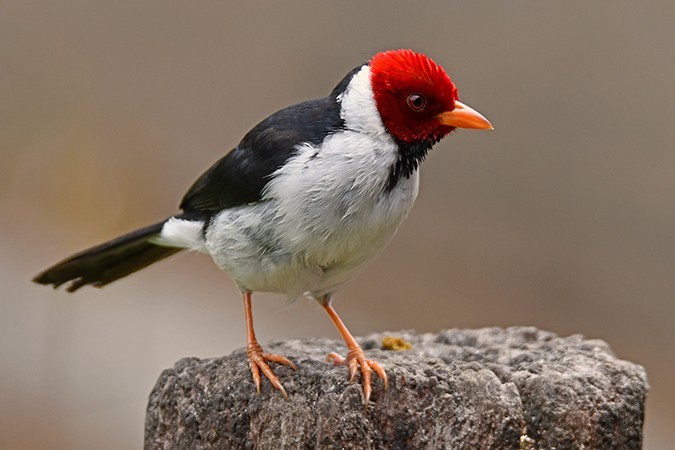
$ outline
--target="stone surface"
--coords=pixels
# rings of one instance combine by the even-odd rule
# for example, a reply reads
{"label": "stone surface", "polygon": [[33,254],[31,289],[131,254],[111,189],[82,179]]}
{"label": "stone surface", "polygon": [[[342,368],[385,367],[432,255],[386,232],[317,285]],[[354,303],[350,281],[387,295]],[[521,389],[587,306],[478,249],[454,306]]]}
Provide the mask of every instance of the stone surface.
{"label": "stone surface", "polygon": [[[185,358],[163,372],[151,394],[146,416],[145,447],[165,449],[424,449],[640,449],[647,382],[643,367],[615,358],[605,342],[574,336],[564,338],[533,328],[488,328],[475,330],[449,330],[436,334],[416,334],[412,332],[382,333],[359,339],[369,357],[383,364],[390,379],[387,391],[376,377],[370,407],[364,410],[360,383],[349,384],[346,366],[333,367],[323,361],[330,351],[346,352],[343,343],[326,339],[298,340],[264,345],[266,351],[286,355],[299,366],[297,371],[281,365],[272,365],[289,395],[288,402],[264,380],[262,395],[258,396],[252,383],[244,349],[225,357],[210,359]],[[410,351],[387,351],[379,348],[385,336],[400,337],[414,346]]]}

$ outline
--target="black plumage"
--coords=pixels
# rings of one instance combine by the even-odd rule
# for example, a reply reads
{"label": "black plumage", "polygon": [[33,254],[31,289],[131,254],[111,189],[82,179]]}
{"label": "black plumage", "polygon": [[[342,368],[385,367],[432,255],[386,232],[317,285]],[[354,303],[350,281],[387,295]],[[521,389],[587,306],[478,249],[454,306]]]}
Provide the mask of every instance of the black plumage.
{"label": "black plumage", "polygon": [[362,66],[359,66],[348,73],[327,97],[303,102],[278,111],[262,121],[247,133],[237,147],[219,160],[210,168],[192,185],[183,198],[180,207],[184,212],[202,211],[208,216],[216,214],[224,209],[260,201],[265,185],[269,182],[271,175],[296,153],[296,146],[307,143],[317,146],[330,134],[344,129],[344,122],[340,114],[339,95],[343,93],[351,79]]}
{"label": "black plumage", "polygon": [[419,166],[425,159],[429,151],[441,138],[431,136],[424,140],[410,144],[404,142],[395,138],[398,148],[398,158],[396,163],[391,167],[389,176],[385,190],[390,192],[402,178],[408,178],[417,170]]}
{"label": "black plumage", "polygon": [[242,140],[237,147],[218,161],[195,182],[185,195],[179,207],[185,211],[200,211],[213,215],[227,208],[256,202],[260,200],[265,185],[269,182],[271,175],[296,153],[296,146],[305,143],[320,145],[327,135],[343,128],[344,123],[340,117],[340,106],[335,98],[328,97],[297,104],[277,112],[255,126]]}
{"label": "black plumage", "polygon": [[182,249],[167,247],[160,247],[150,242],[151,238],[159,236],[165,220],[127,234],[76,254],[52,266],[36,276],[33,281],[44,285],[52,284],[55,288],[70,281],[66,291],[72,292],[88,284],[100,287],[139,270],[155,262],[172,255]]}

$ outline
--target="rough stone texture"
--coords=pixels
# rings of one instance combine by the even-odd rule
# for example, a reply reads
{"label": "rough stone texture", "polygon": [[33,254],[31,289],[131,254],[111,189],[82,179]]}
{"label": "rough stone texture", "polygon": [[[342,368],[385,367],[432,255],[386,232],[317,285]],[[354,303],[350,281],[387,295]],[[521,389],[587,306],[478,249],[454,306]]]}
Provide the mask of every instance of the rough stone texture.
{"label": "rough stone texture", "polygon": [[[383,364],[391,381],[387,392],[376,378],[370,407],[364,410],[360,383],[348,384],[347,368],[324,363],[325,355],[331,351],[345,352],[342,342],[320,339],[275,343],[264,346],[267,351],[285,355],[298,364],[298,371],[279,365],[272,366],[290,396],[288,402],[264,380],[262,395],[258,397],[250,377],[245,351],[239,350],[226,357],[210,359],[184,358],[162,373],[150,396],[146,420],[145,448],[178,449],[409,449],[640,449],[647,381],[643,367],[617,359],[602,340],[586,340],[577,335],[564,338],[533,328],[486,329],[472,330],[447,330],[435,335],[406,332],[375,334],[359,340],[369,356]],[[379,348],[384,336],[399,336],[414,345],[412,351],[386,351]]]}

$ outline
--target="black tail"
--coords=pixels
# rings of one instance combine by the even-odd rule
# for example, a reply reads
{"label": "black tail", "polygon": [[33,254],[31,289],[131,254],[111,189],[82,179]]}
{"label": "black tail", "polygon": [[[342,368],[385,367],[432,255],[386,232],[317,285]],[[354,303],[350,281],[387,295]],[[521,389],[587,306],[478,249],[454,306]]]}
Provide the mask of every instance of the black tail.
{"label": "black tail", "polygon": [[118,279],[144,268],[153,263],[179,252],[182,248],[164,247],[153,244],[150,239],[158,236],[166,220],[119,237],[94,247],[87,249],[68,258],[45,270],[34,278],[34,282],[47,285],[52,284],[55,288],[67,282],[71,282],[67,288],[67,292],[73,292],[83,286],[90,284],[96,287],[101,287]]}

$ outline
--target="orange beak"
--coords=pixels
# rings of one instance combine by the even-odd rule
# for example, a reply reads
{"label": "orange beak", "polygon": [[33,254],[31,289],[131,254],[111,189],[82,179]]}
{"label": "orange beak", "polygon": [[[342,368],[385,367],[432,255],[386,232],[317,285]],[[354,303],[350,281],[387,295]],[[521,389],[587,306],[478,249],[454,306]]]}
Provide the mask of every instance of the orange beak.
{"label": "orange beak", "polygon": [[444,125],[460,128],[475,129],[494,129],[490,122],[478,112],[470,107],[458,101],[454,101],[455,107],[452,111],[447,111],[439,114],[435,117]]}

